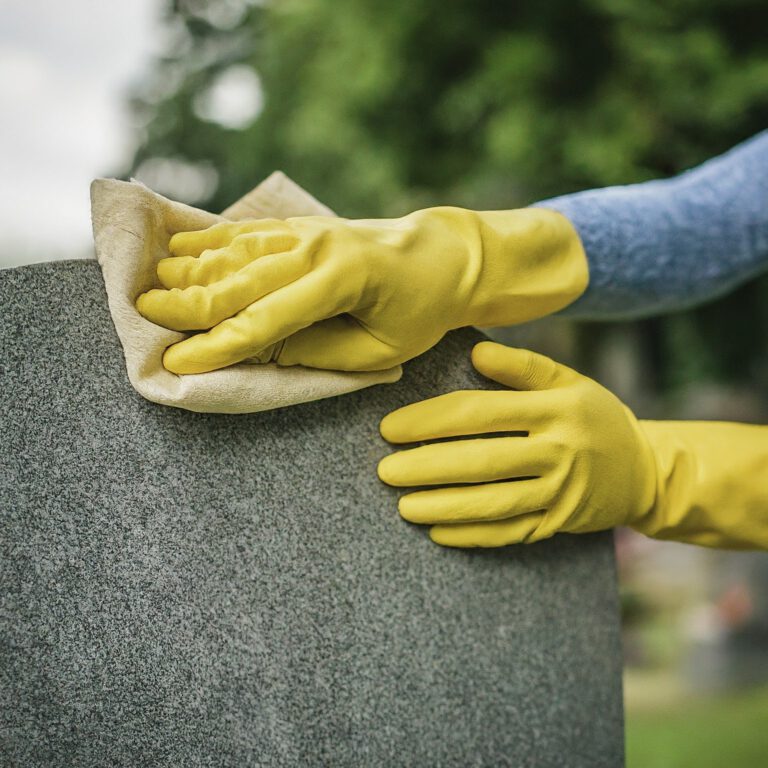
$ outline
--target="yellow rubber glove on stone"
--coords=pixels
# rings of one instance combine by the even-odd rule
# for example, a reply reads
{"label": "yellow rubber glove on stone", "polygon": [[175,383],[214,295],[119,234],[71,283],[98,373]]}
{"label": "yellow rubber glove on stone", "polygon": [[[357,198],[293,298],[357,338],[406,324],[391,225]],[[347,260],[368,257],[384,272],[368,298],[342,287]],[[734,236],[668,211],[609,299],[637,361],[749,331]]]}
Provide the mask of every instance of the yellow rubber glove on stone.
{"label": "yellow rubber glove on stone", "polygon": [[399,501],[400,514],[410,522],[432,525],[430,537],[441,545],[461,547],[491,547],[542,540],[559,532],[582,533],[626,525],[650,536],[718,547],[768,548],[768,427],[728,423],[639,421],[618,398],[594,381],[543,356],[485,341],[473,348],[472,361],[478,372],[516,391],[457,391],[398,409],[382,419],[381,434],[392,443],[412,443],[453,437],[469,438],[419,446],[387,456],[379,463],[379,477],[391,486],[435,487],[404,494]]}
{"label": "yellow rubber glove on stone", "polygon": [[164,289],[154,289],[139,296],[135,305],[141,314],[156,324],[178,331],[206,330],[166,349],[164,367],[178,374],[202,373],[252,358],[264,362],[351,371],[385,369],[414,357],[436,344],[447,331],[469,325],[496,326],[520,323],[555,312],[580,297],[588,283],[588,266],[581,242],[571,223],[558,212],[536,208],[482,213],[448,206],[420,210],[399,219],[353,220],[316,216],[217,224],[204,231],[175,234],[170,242],[171,257],[159,261],[156,273]]}

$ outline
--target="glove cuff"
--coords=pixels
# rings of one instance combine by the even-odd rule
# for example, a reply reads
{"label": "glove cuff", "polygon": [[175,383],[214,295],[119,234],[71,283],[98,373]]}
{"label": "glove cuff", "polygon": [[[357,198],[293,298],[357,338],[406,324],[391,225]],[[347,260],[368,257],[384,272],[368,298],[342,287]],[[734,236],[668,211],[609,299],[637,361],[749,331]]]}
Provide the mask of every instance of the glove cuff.
{"label": "glove cuff", "polygon": [[470,269],[478,276],[469,302],[467,324],[488,327],[510,325],[529,321],[557,312],[575,301],[586,290],[589,280],[588,262],[581,240],[573,224],[559,212],[539,207],[507,211],[476,212],[479,240],[474,247],[470,244]]}
{"label": "glove cuff", "polygon": [[647,436],[654,455],[657,475],[655,500],[650,510],[630,525],[637,530],[654,538],[675,540],[704,546],[739,549],[768,548],[768,450],[768,428],[764,426],[715,422],[671,422],[643,421],[640,428]]}

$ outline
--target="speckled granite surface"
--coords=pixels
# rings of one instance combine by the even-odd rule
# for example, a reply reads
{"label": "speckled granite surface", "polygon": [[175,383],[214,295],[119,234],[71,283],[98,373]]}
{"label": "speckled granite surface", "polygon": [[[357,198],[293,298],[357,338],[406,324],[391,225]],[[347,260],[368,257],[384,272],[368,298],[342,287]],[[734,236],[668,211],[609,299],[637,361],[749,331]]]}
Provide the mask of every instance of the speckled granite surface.
{"label": "speckled granite surface", "polygon": [[469,365],[468,353],[478,333],[452,333],[439,347],[407,366],[402,382],[289,409],[243,416],[198,414],[145,402],[129,385],[96,262],[70,261],[0,271],[0,373],[2,380],[0,504],[0,763],[4,766],[548,766],[621,766],[623,759],[619,626],[611,536],[561,537],[543,544],[484,552],[441,549],[396,515],[395,492],[376,480],[376,461],[389,450],[376,431],[379,418],[399,405],[452,389],[483,385]]}

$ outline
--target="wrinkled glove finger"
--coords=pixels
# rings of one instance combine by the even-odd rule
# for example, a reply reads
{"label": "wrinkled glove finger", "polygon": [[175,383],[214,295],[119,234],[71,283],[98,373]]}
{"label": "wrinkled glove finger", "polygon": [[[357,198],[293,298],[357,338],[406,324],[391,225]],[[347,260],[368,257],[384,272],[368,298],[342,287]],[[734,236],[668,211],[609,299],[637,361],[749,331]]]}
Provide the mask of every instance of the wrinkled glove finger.
{"label": "wrinkled glove finger", "polygon": [[408,405],[394,411],[384,417],[380,425],[381,434],[388,442],[403,443],[451,437],[513,431],[532,432],[541,427],[545,420],[552,413],[551,404],[546,393],[472,390],[460,390]]}
{"label": "wrinkled glove finger", "polygon": [[378,466],[378,475],[383,482],[395,486],[442,485],[456,483],[478,483],[528,477],[539,477],[556,466],[556,453],[549,442],[540,438],[518,437],[461,440],[427,445],[394,453],[381,460]]}
{"label": "wrinkled glove finger", "polygon": [[164,354],[163,363],[168,370],[177,374],[201,373],[219,369],[258,355],[262,350],[313,323],[344,311],[345,295],[334,292],[332,283],[318,272],[314,272],[256,301],[233,317],[223,321],[206,333],[197,334],[169,347]]}
{"label": "wrinkled glove finger", "polygon": [[160,283],[167,289],[177,288],[182,289],[195,285],[208,286],[222,280],[250,264],[255,260],[264,256],[291,251],[298,245],[299,239],[291,233],[277,232],[257,233],[238,236],[230,245],[223,248],[203,251],[199,256],[172,256],[160,260],[157,265],[157,273]]}
{"label": "wrinkled glove finger", "polygon": [[442,546],[468,548],[482,547],[489,548],[521,543],[536,541],[537,531],[544,517],[544,512],[535,512],[506,520],[448,525],[436,525],[431,528],[429,534],[432,541]]}
{"label": "wrinkled glove finger", "polygon": [[398,506],[401,516],[410,522],[422,524],[453,523],[504,519],[546,509],[550,504],[554,495],[552,480],[546,477],[532,479],[458,487],[441,488],[410,493],[400,497]]}
{"label": "wrinkled glove finger", "polygon": [[221,222],[203,230],[178,232],[170,238],[168,246],[169,253],[173,256],[183,256],[196,257],[208,250],[217,250],[228,246],[236,238],[242,235],[254,232],[270,233],[275,232],[288,232],[292,231],[289,225],[284,221],[276,219],[259,219],[257,220],[245,220],[237,222]]}
{"label": "wrinkled glove finger", "polygon": [[289,253],[271,254],[258,259],[240,270],[209,286],[194,285],[183,289],[153,289],[139,296],[136,302],[136,307],[140,314],[156,324],[176,331],[201,330],[208,329],[229,318],[265,296],[303,276],[307,268],[305,255],[297,250]]}

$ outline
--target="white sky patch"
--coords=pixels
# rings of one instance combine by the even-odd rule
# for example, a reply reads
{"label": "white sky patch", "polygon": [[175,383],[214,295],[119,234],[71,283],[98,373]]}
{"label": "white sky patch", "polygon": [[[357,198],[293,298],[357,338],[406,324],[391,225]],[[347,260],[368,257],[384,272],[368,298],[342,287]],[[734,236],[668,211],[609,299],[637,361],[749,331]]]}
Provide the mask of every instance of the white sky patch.
{"label": "white sky patch", "polygon": [[127,3],[107,3],[102,0],[0,0],[0,189],[1,267],[54,259],[91,256],[89,185],[93,178],[114,173],[129,159],[132,148],[132,125],[124,103],[129,87],[140,77],[153,52],[158,29],[159,0],[133,0]]}
{"label": "white sky patch", "polygon": [[180,159],[163,157],[146,159],[135,172],[135,178],[162,195],[192,205],[206,198],[214,192],[218,183],[218,173],[211,163],[191,163]]}
{"label": "white sky patch", "polygon": [[195,114],[200,118],[233,129],[242,129],[251,124],[259,115],[263,106],[263,93],[260,79],[254,69],[246,65],[234,65],[220,73],[209,88],[197,96],[194,101]]}

